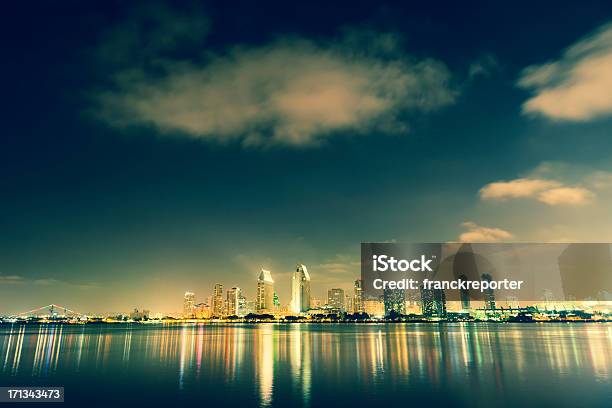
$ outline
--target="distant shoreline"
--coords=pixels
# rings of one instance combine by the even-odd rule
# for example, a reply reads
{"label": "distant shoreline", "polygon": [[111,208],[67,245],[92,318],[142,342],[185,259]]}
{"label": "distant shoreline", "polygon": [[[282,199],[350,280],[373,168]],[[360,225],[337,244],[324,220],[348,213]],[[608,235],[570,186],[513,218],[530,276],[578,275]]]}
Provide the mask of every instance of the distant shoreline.
{"label": "distant shoreline", "polygon": [[305,321],[260,321],[256,322],[244,321],[220,321],[198,320],[178,320],[148,321],[144,322],[140,321],[122,321],[110,322],[106,321],[94,322],[41,321],[42,322],[27,322],[23,321],[15,322],[4,322],[0,323],[0,327],[14,325],[59,325],[82,326],[115,325],[127,325],[131,324],[144,326],[149,325],[178,325],[182,324],[215,325],[268,325],[272,324],[279,325],[293,325],[297,324],[314,325],[369,325],[392,324],[425,324],[432,325],[449,324],[453,325],[460,324],[539,324],[585,324],[612,323],[612,320],[561,320],[539,321],[488,321],[484,320],[476,321],[430,321],[426,320],[418,321],[318,321],[311,322]]}

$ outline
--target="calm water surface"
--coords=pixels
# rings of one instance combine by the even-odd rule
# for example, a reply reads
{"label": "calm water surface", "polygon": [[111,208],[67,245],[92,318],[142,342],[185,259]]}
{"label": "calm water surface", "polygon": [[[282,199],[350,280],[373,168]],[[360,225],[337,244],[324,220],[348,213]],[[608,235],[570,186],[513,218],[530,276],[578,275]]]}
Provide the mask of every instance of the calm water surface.
{"label": "calm water surface", "polygon": [[67,405],[98,406],[211,406],[313,406],[405,406],[426,404],[430,406],[559,406],[563,407],[612,406],[612,324],[367,324],[309,325],[305,324],[219,325],[103,325],[73,326],[51,325],[0,325],[0,386],[31,385],[64,386]]}

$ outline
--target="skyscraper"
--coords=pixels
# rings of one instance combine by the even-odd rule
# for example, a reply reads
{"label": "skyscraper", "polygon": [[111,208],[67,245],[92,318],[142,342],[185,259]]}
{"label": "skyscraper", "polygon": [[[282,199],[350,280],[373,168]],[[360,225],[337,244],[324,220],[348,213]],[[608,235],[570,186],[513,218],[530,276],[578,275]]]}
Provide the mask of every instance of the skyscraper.
{"label": "skyscraper", "polygon": [[224,312],[223,286],[222,284],[218,283],[214,285],[213,298],[213,317],[219,317],[223,316]]}
{"label": "skyscraper", "polygon": [[344,300],[344,290],[339,288],[328,289],[328,299],[327,304],[331,307],[339,312],[345,311]]}
{"label": "skyscraper", "polygon": [[184,293],[183,312],[183,317],[188,318],[189,318],[193,317],[194,313],[195,303],[195,294],[192,292],[188,291]]}
{"label": "skyscraper", "polygon": [[291,312],[296,313],[306,312],[310,307],[310,277],[308,272],[306,266],[302,264],[298,264],[292,278],[292,289]]}
{"label": "skyscraper", "polygon": [[422,285],[420,289],[421,293],[421,298],[422,312],[423,316],[428,317],[442,317],[446,316],[446,297],[444,291],[440,289],[425,289]]}
{"label": "skyscraper", "polygon": [[357,279],[354,283],[353,307],[353,312],[356,313],[360,313],[364,312],[363,298],[362,287],[362,281],[361,279]]}
{"label": "skyscraper", "polygon": [[[469,310],[471,305],[470,298],[470,293],[468,289],[461,289],[460,291],[460,295],[461,305],[463,310]],[[459,279],[465,281],[469,279],[464,275],[461,275],[460,274]]]}
{"label": "skyscraper", "polygon": [[260,313],[272,313],[274,310],[274,281],[271,276],[271,272],[267,270],[262,269],[258,278],[257,287],[257,311]]}
{"label": "skyscraper", "polygon": [[397,289],[385,289],[383,293],[384,304],[385,308],[385,315],[387,316],[394,312],[400,315],[405,314],[405,291]]}
{"label": "skyscraper", "polygon": [[[492,310],[496,308],[495,297],[493,289],[488,288],[488,289],[484,291],[483,295],[486,309],[488,309]],[[491,282],[493,280],[490,274],[483,274],[482,276],[482,280],[485,281]]]}
{"label": "skyscraper", "polygon": [[433,292],[434,301],[434,305],[436,316],[441,317],[445,317],[447,312],[446,307],[446,296],[444,290],[438,289],[434,289]]}
{"label": "skyscraper", "polygon": [[229,316],[238,316],[238,311],[241,295],[241,289],[237,287],[233,287],[227,291],[227,299],[226,301],[227,305],[226,314]]}
{"label": "skyscraper", "polygon": [[348,313],[354,313],[353,296],[348,294],[346,294],[345,297],[345,303],[344,301],[345,311]]}
{"label": "skyscraper", "polygon": [[241,290],[238,297],[238,303],[237,308],[236,315],[240,317],[246,316],[248,314],[247,307],[247,301],[246,297],[242,294]]}

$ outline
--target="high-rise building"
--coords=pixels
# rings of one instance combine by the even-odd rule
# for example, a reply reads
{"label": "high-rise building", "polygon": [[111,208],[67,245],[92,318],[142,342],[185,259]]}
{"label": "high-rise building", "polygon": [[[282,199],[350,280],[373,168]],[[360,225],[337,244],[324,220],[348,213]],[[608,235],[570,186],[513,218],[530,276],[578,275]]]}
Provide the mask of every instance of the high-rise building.
{"label": "high-rise building", "polygon": [[[437,316],[441,317],[445,317],[447,312],[446,297],[444,290],[438,289],[434,289],[434,305],[436,313]],[[495,307],[493,304],[493,308]]]}
{"label": "high-rise building", "polygon": [[349,313],[354,313],[354,307],[353,300],[353,296],[346,294],[345,297],[345,304],[344,302],[346,312]]}
{"label": "high-rise building", "polygon": [[296,313],[301,313],[307,311],[310,307],[310,276],[305,265],[301,264],[298,264],[292,278],[292,289],[291,312]]}
{"label": "high-rise building", "polygon": [[[471,302],[470,297],[470,293],[468,289],[461,289],[460,292],[460,296],[461,306],[463,310],[469,310],[470,308]],[[469,279],[464,275],[460,275],[459,278],[461,280],[466,281]]]}
{"label": "high-rise building", "polygon": [[384,304],[385,308],[385,315],[387,316],[394,312],[400,315],[405,314],[405,291],[397,289],[385,289],[383,293]]}
{"label": "high-rise building", "polygon": [[274,313],[274,280],[272,279],[271,272],[267,270],[262,269],[258,278],[257,287],[257,313]]}
{"label": "high-rise building", "polygon": [[189,318],[193,317],[194,313],[195,303],[195,294],[192,292],[188,291],[184,293],[183,312],[183,317],[188,318]]}
{"label": "high-rise building", "polygon": [[446,297],[444,291],[440,289],[425,289],[422,285],[421,290],[421,296],[422,312],[423,316],[428,317],[442,317],[446,316]]}
{"label": "high-rise building", "polygon": [[345,297],[343,289],[337,288],[333,288],[328,290],[328,296],[327,305],[339,312],[345,311],[344,299]]}
{"label": "high-rise building", "polygon": [[[474,280],[478,280],[480,274],[476,255],[472,246],[470,243],[464,243],[459,248],[454,256],[448,260],[452,262],[452,276],[456,279],[464,281]],[[459,289],[459,297],[461,304],[461,308],[468,311],[471,307],[471,301],[472,295],[468,289]]]}
{"label": "high-rise building", "polygon": [[[493,289],[487,288],[488,289],[483,292],[485,304],[485,308],[488,309],[492,310],[496,308],[495,297]],[[493,280],[490,274],[483,274],[482,276],[482,280],[485,281],[491,282]]]}
{"label": "high-rise building", "polygon": [[246,315],[251,314],[257,313],[258,312],[257,301],[255,300],[251,300],[246,302]]}
{"label": "high-rise building", "polygon": [[364,312],[363,298],[362,287],[362,281],[361,279],[357,279],[354,283],[353,307],[353,312],[356,313],[360,313]]}
{"label": "high-rise building", "polygon": [[233,287],[227,291],[227,295],[226,304],[227,304],[226,311],[227,316],[238,316],[238,312],[239,304],[241,296],[241,289],[237,287]]}
{"label": "high-rise building", "polygon": [[247,305],[247,301],[246,297],[242,294],[241,290],[238,297],[238,303],[237,308],[236,315],[240,317],[246,316],[248,314]]}
{"label": "high-rise building", "polygon": [[385,312],[384,307],[384,303],[379,300],[371,299],[365,300],[364,298],[363,304],[364,310],[369,316],[379,318],[384,316]]}
{"label": "high-rise building", "polygon": [[213,317],[222,317],[224,314],[224,308],[223,289],[223,285],[219,283],[214,285],[213,298]]}

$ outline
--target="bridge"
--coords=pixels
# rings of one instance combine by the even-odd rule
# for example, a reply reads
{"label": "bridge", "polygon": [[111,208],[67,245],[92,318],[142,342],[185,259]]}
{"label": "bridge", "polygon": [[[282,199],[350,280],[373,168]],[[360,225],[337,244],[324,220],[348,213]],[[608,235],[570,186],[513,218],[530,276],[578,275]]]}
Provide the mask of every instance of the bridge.
{"label": "bridge", "polygon": [[44,306],[38,308],[23,312],[17,314],[16,316],[22,317],[31,316],[59,316],[76,317],[80,317],[84,315],[79,312],[75,311],[63,306],[55,304],[51,304]]}

